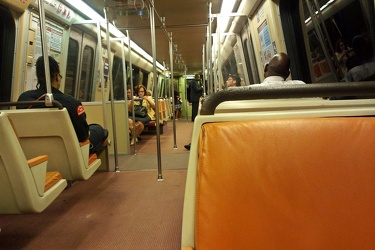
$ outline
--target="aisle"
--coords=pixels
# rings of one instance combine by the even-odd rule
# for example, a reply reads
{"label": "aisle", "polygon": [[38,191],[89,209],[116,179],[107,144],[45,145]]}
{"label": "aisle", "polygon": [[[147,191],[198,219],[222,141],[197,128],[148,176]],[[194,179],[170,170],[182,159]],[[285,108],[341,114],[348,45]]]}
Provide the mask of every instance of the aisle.
{"label": "aisle", "polygon": [[[189,155],[189,151],[184,148],[184,145],[190,143],[193,126],[193,123],[185,120],[178,120],[176,123],[176,142],[177,148],[174,147],[174,137],[173,122],[169,121],[164,127],[164,133],[160,137],[161,159],[161,165],[162,169],[187,169]],[[154,170],[158,169],[157,146],[157,135],[141,135],[142,139],[137,145],[137,154],[134,154],[134,146],[131,147],[131,155],[118,155],[119,169],[121,171],[146,170]],[[114,156],[110,155],[110,161],[114,161]]]}

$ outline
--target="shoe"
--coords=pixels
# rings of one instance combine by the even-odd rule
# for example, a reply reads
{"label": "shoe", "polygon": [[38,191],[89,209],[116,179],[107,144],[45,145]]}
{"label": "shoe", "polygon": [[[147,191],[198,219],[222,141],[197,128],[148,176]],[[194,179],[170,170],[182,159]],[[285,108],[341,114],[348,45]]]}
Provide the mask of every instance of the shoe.
{"label": "shoe", "polygon": [[188,143],[190,144],[184,145],[185,149],[190,150],[191,144],[192,143]]}
{"label": "shoe", "polygon": [[131,139],[130,145],[134,145],[134,139]]}

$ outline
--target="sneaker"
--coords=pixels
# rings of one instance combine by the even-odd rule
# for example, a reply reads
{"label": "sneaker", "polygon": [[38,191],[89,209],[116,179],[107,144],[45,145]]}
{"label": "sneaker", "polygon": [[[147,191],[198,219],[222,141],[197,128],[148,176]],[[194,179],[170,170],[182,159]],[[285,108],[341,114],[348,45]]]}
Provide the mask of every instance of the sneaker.
{"label": "sneaker", "polygon": [[184,145],[185,149],[190,150],[191,144],[192,143],[188,143],[190,144]]}

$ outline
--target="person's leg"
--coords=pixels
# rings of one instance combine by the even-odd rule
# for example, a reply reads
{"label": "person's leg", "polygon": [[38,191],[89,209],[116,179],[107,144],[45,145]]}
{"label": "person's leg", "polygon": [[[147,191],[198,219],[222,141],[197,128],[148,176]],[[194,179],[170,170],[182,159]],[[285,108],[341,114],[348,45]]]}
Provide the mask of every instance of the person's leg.
{"label": "person's leg", "polygon": [[142,123],[144,124],[142,125],[144,125],[148,124],[151,120],[151,119],[148,115],[145,117],[135,117],[135,121],[138,122],[138,121]]}
{"label": "person's leg", "polygon": [[192,105],[192,120],[194,123],[195,118],[197,115],[198,114],[199,102],[193,102]]}
{"label": "person's leg", "polygon": [[139,122],[136,122],[136,138],[138,138],[141,133],[144,129],[144,127],[143,123]]}
{"label": "person's leg", "polygon": [[133,120],[129,118],[128,120],[129,126],[129,131],[131,136],[130,141],[131,139],[130,145],[133,145],[134,143],[134,138],[133,134],[134,130],[134,124]]}
{"label": "person's leg", "polygon": [[108,131],[98,124],[90,124],[89,126],[90,136],[89,141],[90,139],[90,154],[95,153],[99,153],[102,151],[104,142],[108,136]]}

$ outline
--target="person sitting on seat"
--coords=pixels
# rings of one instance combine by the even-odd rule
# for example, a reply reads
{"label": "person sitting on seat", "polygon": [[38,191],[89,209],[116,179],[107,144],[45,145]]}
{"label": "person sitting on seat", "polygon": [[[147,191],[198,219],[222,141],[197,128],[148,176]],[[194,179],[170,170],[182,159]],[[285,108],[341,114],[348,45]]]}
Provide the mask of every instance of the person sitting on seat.
{"label": "person sitting on seat", "polygon": [[[145,117],[135,117],[135,122],[139,121],[143,123],[143,125],[144,125],[148,124],[152,119],[152,121],[156,120],[155,113],[155,107],[156,109],[155,103],[153,100],[152,96],[149,96],[146,87],[143,85],[138,85],[137,89],[137,93],[138,95],[134,100],[134,105],[141,105],[147,108],[147,116]],[[131,111],[131,107],[129,103],[129,107],[130,109]]]}
{"label": "person sitting on seat", "polygon": [[290,73],[290,60],[287,54],[282,52],[274,55],[271,59],[269,63],[265,65],[264,72],[264,78],[265,78],[262,83],[254,85],[251,85],[251,87],[264,86],[281,85],[302,84],[306,84],[302,81],[296,80],[285,80],[289,77]]}
{"label": "person sitting on seat", "polygon": [[228,77],[227,81],[226,82],[226,88],[234,87],[238,87],[241,86],[241,78],[237,75],[233,74],[229,74]]}
{"label": "person sitting on seat", "polygon": [[141,133],[144,129],[144,127],[143,123],[139,121],[135,122],[135,136],[134,133],[134,124],[132,119],[128,118],[129,125],[129,129],[131,136],[131,141],[130,145],[134,145],[135,140],[137,143]]}
{"label": "person sitting on seat", "polygon": [[[64,94],[59,90],[61,83],[62,76],[60,73],[59,65],[55,59],[49,56],[49,63],[51,83],[51,90],[53,95],[53,99],[61,103],[61,105],[67,109],[79,142],[83,142],[89,139],[90,141],[90,154],[94,153],[99,154],[103,149],[103,144],[108,136],[108,131],[98,124],[87,124],[85,109],[80,101],[69,95]],[[44,100],[45,95],[47,92],[44,62],[43,55],[36,60],[36,73],[38,80],[35,90],[30,90],[23,93],[19,96],[18,101],[27,101]],[[41,106],[33,106],[30,108],[40,108],[45,106],[39,105]],[[29,108],[26,106],[20,106],[16,108]]]}
{"label": "person sitting on seat", "polygon": [[348,71],[345,75],[342,81],[349,82],[354,82],[361,81],[365,79],[375,75],[375,63],[372,43],[370,37],[367,35],[360,35],[354,37],[352,43],[353,48],[355,55],[356,60],[359,64]]}

